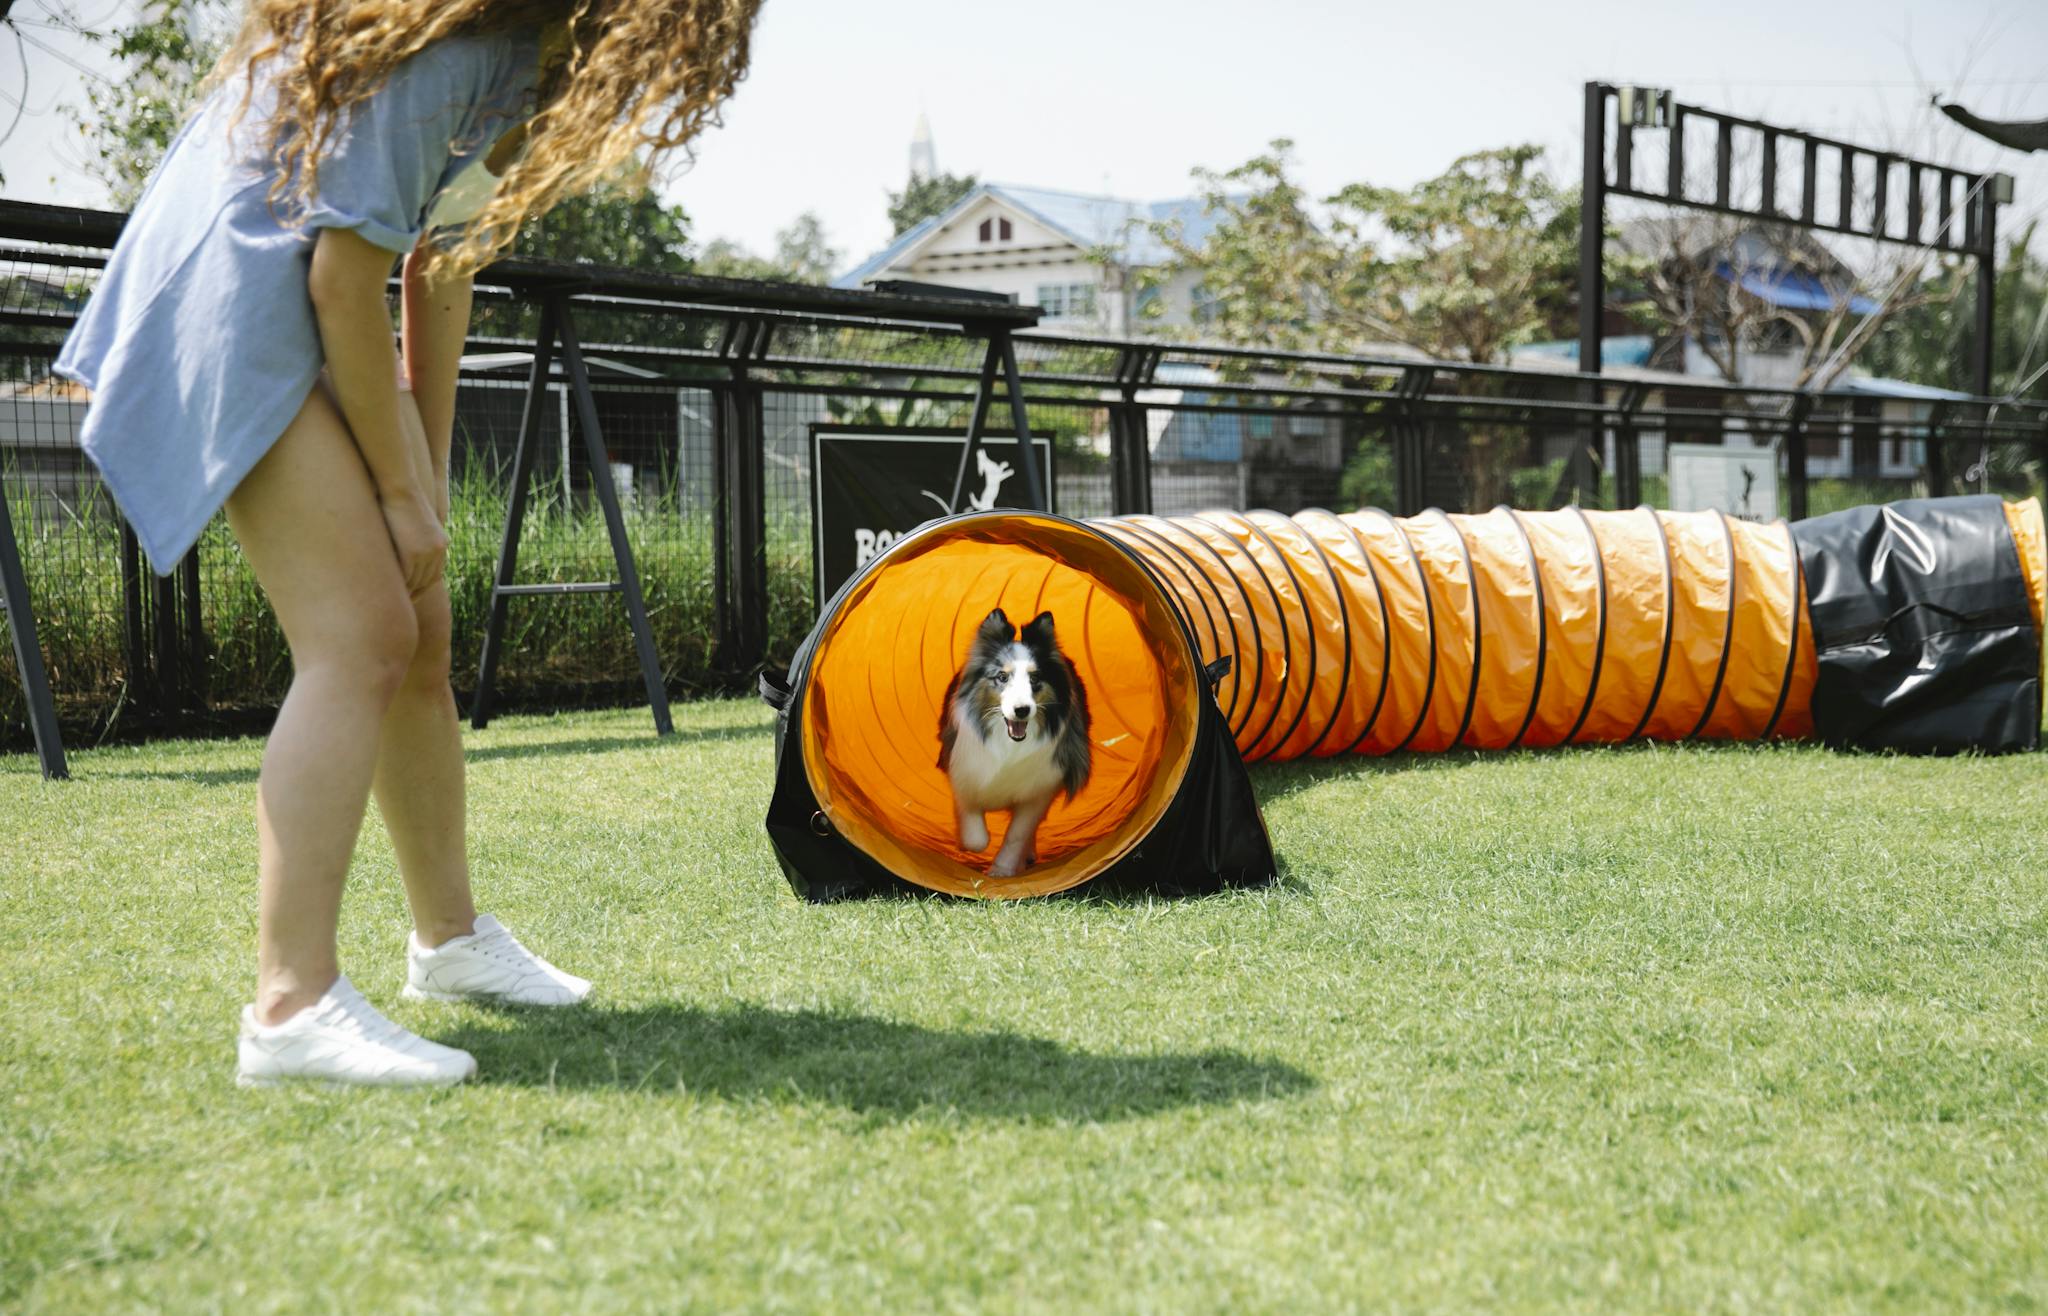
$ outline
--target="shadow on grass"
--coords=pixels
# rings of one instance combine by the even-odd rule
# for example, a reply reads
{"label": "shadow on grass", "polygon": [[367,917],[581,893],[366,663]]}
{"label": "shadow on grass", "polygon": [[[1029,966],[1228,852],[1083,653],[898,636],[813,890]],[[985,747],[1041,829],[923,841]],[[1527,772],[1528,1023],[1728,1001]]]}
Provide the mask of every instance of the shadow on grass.
{"label": "shadow on grass", "polygon": [[714,1009],[662,1004],[642,1008],[509,1012],[467,1022],[435,1039],[473,1052],[483,1083],[668,1092],[678,1088],[740,1101],[829,1102],[857,1113],[900,1119],[949,1112],[983,1118],[1082,1122],[1139,1117],[1174,1108],[1289,1097],[1314,1088],[1314,1079],[1292,1066],[1225,1050],[1155,1055],[1097,1054],[1010,1032],[952,1032],[858,1015],[740,1005]]}
{"label": "shadow on grass", "polygon": [[[498,760],[511,760],[577,754],[597,754],[628,750],[658,750],[675,745],[766,738],[773,729],[765,725],[678,730],[666,738],[658,737],[650,730],[638,735],[599,736],[528,743],[485,746],[467,750],[466,761],[471,765]],[[258,769],[252,766],[222,769],[178,769],[172,766],[158,769],[100,769],[88,765],[77,775],[89,778],[154,780],[184,782],[208,786],[253,784],[258,778]]]}

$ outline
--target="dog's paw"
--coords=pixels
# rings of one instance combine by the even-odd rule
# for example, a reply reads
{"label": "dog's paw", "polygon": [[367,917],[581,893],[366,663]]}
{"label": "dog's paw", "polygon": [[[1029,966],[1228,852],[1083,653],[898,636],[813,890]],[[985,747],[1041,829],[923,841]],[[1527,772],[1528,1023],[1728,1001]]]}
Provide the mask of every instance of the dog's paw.
{"label": "dog's paw", "polygon": [[962,822],[959,831],[959,838],[963,847],[969,851],[978,853],[987,849],[990,842],[990,836],[985,820],[979,817],[973,817]]}
{"label": "dog's paw", "polygon": [[1029,859],[1024,856],[1001,852],[988,870],[988,875],[992,878],[1004,878],[1013,877],[1025,871],[1029,864]]}

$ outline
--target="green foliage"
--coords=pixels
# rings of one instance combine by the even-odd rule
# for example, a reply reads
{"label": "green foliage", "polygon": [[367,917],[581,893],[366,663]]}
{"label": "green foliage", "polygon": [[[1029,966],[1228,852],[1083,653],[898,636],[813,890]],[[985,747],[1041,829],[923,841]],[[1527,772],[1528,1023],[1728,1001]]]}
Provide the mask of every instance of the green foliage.
{"label": "green foliage", "polygon": [[924,220],[942,214],[971,192],[978,184],[978,177],[973,174],[958,176],[943,172],[928,178],[911,177],[902,192],[889,193],[888,215],[892,228],[892,238],[900,236]]}
{"label": "green foliage", "polygon": [[1282,139],[1260,155],[1226,172],[1197,171],[1207,208],[1222,218],[1201,246],[1192,245],[1171,225],[1159,230],[1176,255],[1171,265],[1143,276],[1154,287],[1182,273],[1198,279],[1203,310],[1197,332],[1204,338],[1270,349],[1356,352],[1395,341],[1439,358],[1498,363],[1514,345],[1567,332],[1573,309],[1579,211],[1575,192],[1558,186],[1543,167],[1540,148],[1521,146],[1473,153],[1456,160],[1446,172],[1405,191],[1357,182],[1314,202],[1291,176],[1291,142]]}
{"label": "green foliage", "polygon": [[730,239],[715,239],[703,247],[696,260],[696,273],[718,277],[763,279],[816,284],[829,283],[841,254],[829,245],[820,216],[808,210],[776,234],[774,254],[767,257],[757,256]]}
{"label": "green foliage", "polygon": [[645,184],[596,191],[564,200],[538,221],[527,224],[515,240],[509,254],[519,257],[626,267],[662,273],[688,274],[693,267],[688,248],[689,218],[681,206],[663,203]]}
{"label": "green foliage", "polygon": [[121,69],[110,81],[87,80],[85,109],[66,109],[94,152],[87,168],[110,189],[116,209],[131,208],[192,105],[196,91],[223,48],[235,7],[226,0],[147,0],[123,27],[87,34],[108,47],[121,62]]}
{"label": "green foliage", "polygon": [[[30,500],[10,481],[11,506],[60,715],[77,735],[118,731],[128,670],[123,651],[117,519],[103,498],[64,519],[32,518]],[[710,521],[671,483],[629,507],[626,519],[658,652],[671,689],[685,694],[719,685],[710,667],[713,613]],[[604,700],[640,681],[620,604],[615,595],[574,595],[513,604],[499,682],[511,705]],[[214,519],[200,541],[205,662],[197,680],[209,708],[222,709],[275,706],[290,682],[290,657],[272,611],[222,518]],[[501,475],[472,460],[451,489],[449,580],[454,632],[454,684],[466,692],[474,680],[508,496]],[[519,556],[521,579],[540,583],[612,579],[616,574],[602,517],[586,496],[567,503],[559,486],[537,486],[528,506]],[[770,652],[786,658],[812,624],[808,526],[771,525],[769,534]],[[20,686],[11,651],[0,652],[0,720],[21,727]]]}
{"label": "green foliage", "polygon": [[[1874,374],[1933,386],[1971,391],[1978,278],[1974,262],[1955,264],[1927,281],[1923,296],[1885,323],[1857,362]],[[2048,360],[2048,264],[2031,251],[2038,220],[2006,243],[1997,272],[1994,305],[1991,382],[1993,395],[2006,395]],[[2025,396],[2048,399],[2048,375],[2034,381]]]}

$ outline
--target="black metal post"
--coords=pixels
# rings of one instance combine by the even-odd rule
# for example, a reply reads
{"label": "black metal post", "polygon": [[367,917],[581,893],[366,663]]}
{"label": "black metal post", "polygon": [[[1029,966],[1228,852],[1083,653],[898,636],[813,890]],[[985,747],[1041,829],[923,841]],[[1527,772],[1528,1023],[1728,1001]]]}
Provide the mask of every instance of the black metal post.
{"label": "black metal post", "polygon": [[[715,672],[724,670],[725,655],[738,653],[739,643],[735,628],[735,609],[732,601],[729,522],[731,517],[729,453],[734,422],[732,412],[734,391],[729,382],[717,386],[713,399],[711,444],[713,645],[711,666]],[[816,606],[822,607],[825,600],[815,600]]]}
{"label": "black metal post", "polygon": [[507,616],[508,590],[513,587],[528,490],[536,457],[543,414],[547,401],[557,316],[557,299],[550,297],[543,300],[514,459],[507,515],[482,644],[478,680],[472,703],[471,726],[482,731],[488,724],[493,710],[494,684]]}
{"label": "black metal post", "polygon": [[565,303],[556,309],[561,352],[593,476],[593,485],[603,512],[638,657],[658,734],[671,735],[673,726],[663,677],[651,634],[638,575],[615,488],[584,361],[569,308]]}
{"label": "black metal post", "polygon": [[143,594],[147,577],[138,538],[125,518],[120,519],[120,554],[123,612],[123,651],[128,700],[135,705],[137,712],[147,712],[151,705],[152,676],[144,625]]}
{"label": "black metal post", "polygon": [[1001,345],[1001,361],[1018,449],[1020,466],[1025,476],[1027,499],[1030,510],[1051,511],[1051,504],[1045,473],[1040,470],[1028,418],[1028,410],[1023,394],[1013,340],[1006,331],[997,335]]}
{"label": "black metal post", "polygon": [[768,591],[767,587],[765,489],[766,478],[764,401],[762,391],[743,366],[734,363],[725,396],[723,437],[727,446],[723,469],[727,483],[722,504],[726,517],[725,538],[732,558],[725,578],[731,592],[724,646],[715,657],[716,669],[738,677],[755,672],[766,660]]}
{"label": "black metal post", "polygon": [[1810,395],[1802,395],[1792,400],[1785,439],[1789,519],[1796,522],[1808,517],[1808,460],[1807,423],[1814,402]]}
{"label": "black metal post", "polygon": [[1404,516],[1420,515],[1427,503],[1427,459],[1425,431],[1419,408],[1434,377],[1433,368],[1412,366],[1404,368],[1397,386],[1392,425],[1393,436],[1397,514]]}
{"label": "black metal post", "polygon": [[[1602,367],[1604,280],[1604,215],[1607,186],[1605,154],[1606,88],[1600,82],[1587,82],[1584,91],[1584,119],[1579,296],[1579,369],[1584,374],[1598,376]],[[1591,454],[1601,434],[1598,415],[1590,420],[1585,439],[1575,449],[1569,471],[1577,500],[1584,501],[1591,495],[1597,503],[1597,483]],[[1586,387],[1587,403],[1597,405],[1601,398],[1598,384]]]}
{"label": "black metal post", "polygon": [[181,666],[179,685],[187,709],[200,709],[206,702],[203,681],[206,672],[199,550],[195,546],[180,563],[179,657]]}
{"label": "black metal post", "polygon": [[0,490],[0,602],[4,602],[15,657],[43,776],[49,780],[66,779],[69,774],[19,551],[4,490]]}
{"label": "black metal post", "polygon": [[1615,457],[1616,507],[1633,508],[1641,504],[1641,473],[1639,432],[1636,423],[1638,414],[1647,399],[1648,390],[1643,384],[1635,383],[1623,387],[1617,428]]}
{"label": "black metal post", "polygon": [[1997,201],[1993,192],[1994,180],[1986,177],[1980,188],[1981,222],[1979,228],[1982,249],[1978,257],[1978,280],[1973,341],[1971,391],[1980,397],[1990,396],[1993,361],[1996,282]]}
{"label": "black metal post", "polygon": [[1947,484],[1946,455],[1942,439],[1947,415],[1947,403],[1938,401],[1931,405],[1924,438],[1925,464],[1929,497],[1938,498],[1948,494]]}
{"label": "black metal post", "polygon": [[[993,390],[995,376],[1000,364],[1000,350],[995,334],[990,334],[984,360],[977,382],[956,480],[948,505],[950,512],[956,515],[966,509],[966,497],[975,469],[975,457],[980,445]],[[1020,441],[1028,441],[1028,435],[1020,435]]]}

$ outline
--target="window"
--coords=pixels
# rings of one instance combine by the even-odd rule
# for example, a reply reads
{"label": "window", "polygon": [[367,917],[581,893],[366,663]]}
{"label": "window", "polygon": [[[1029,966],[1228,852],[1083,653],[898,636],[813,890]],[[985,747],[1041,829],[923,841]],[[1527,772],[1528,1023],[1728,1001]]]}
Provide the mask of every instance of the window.
{"label": "window", "polygon": [[1097,290],[1095,285],[1082,283],[1041,285],[1037,289],[1036,300],[1048,319],[1070,319],[1091,318],[1096,314]]}
{"label": "window", "polygon": [[998,219],[1000,241],[1010,241],[1013,237],[1013,230],[1011,221],[1007,218]]}
{"label": "window", "polygon": [[986,219],[980,223],[978,231],[978,241],[985,243],[992,240],[993,221]]}

